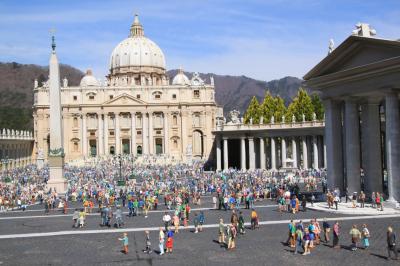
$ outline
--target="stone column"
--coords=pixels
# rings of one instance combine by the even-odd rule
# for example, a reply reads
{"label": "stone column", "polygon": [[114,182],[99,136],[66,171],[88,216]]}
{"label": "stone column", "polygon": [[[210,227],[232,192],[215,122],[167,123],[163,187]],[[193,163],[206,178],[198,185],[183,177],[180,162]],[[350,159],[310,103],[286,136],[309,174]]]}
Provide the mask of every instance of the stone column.
{"label": "stone column", "polygon": [[109,136],[108,135],[109,131],[108,126],[108,122],[109,116],[108,118],[108,113],[105,113],[104,116],[104,154],[107,155],[109,154],[108,141]]}
{"label": "stone column", "polygon": [[271,153],[271,170],[276,170],[276,153],[275,144],[275,140],[272,136],[270,139]]}
{"label": "stone column", "polygon": [[265,149],[265,145],[264,138],[262,137],[260,137],[260,145],[259,143],[260,147],[260,168],[262,169],[266,169],[266,162]]}
{"label": "stone column", "polygon": [[379,103],[362,104],[361,122],[362,142],[362,167],[364,171],[364,191],[368,198],[372,192],[382,192],[383,187],[382,176],[382,165],[380,121],[379,107]]}
{"label": "stone column", "polygon": [[343,192],[343,171],[342,130],[341,107],[341,103],[330,99],[324,101],[325,111],[326,116],[325,123],[325,134],[327,150],[327,165],[329,166],[327,169],[328,186],[332,189],[337,187]]}
{"label": "stone column", "polygon": [[307,137],[305,136],[303,136],[302,141],[302,148],[303,164],[303,169],[307,169],[309,168],[308,165],[308,152],[307,141]]}
{"label": "stone column", "polygon": [[256,161],[255,154],[254,141],[253,137],[249,137],[248,139],[249,147],[249,169],[255,169],[255,165]]}
{"label": "stone column", "polygon": [[85,158],[87,155],[87,137],[86,120],[86,113],[83,113],[82,116],[82,153]]}
{"label": "stone column", "polygon": [[359,120],[359,112],[357,103],[352,100],[345,100],[345,115],[344,120],[345,130],[345,136],[346,168],[347,186],[349,193],[360,192],[361,185],[360,168],[360,155]]}
{"label": "stone column", "polygon": [[247,169],[246,164],[246,145],[245,141],[246,141],[245,137],[242,137],[241,140],[241,168],[242,170],[246,170]]}
{"label": "stone column", "polygon": [[120,113],[116,113],[115,116],[115,148],[116,154],[121,154],[121,146],[120,131],[119,114]]}
{"label": "stone column", "polygon": [[298,168],[297,161],[298,163],[297,152],[297,145],[295,137],[293,137],[292,140],[292,156],[293,164],[293,168]]}
{"label": "stone column", "polygon": [[227,138],[223,138],[223,149],[224,155],[223,153],[224,157],[224,170],[227,170],[229,168],[228,153],[228,140]]}
{"label": "stone column", "polygon": [[149,113],[149,123],[148,132],[149,132],[148,136],[149,136],[148,140],[149,150],[149,154],[154,154],[154,146],[153,131],[153,112]]}
{"label": "stone column", "polygon": [[136,142],[136,116],[135,112],[132,112],[131,115],[131,134],[130,149],[130,153],[134,155],[137,155]]}
{"label": "stone column", "polygon": [[327,154],[326,147],[325,136],[322,136],[323,140],[323,152],[324,164],[324,168],[327,169]]}
{"label": "stone column", "polygon": [[142,113],[142,154],[147,154],[149,153],[148,148],[148,128],[147,117],[147,113]]}
{"label": "stone column", "polygon": [[215,139],[216,139],[216,170],[219,171],[221,170],[221,139],[219,135],[217,135]]}
{"label": "stone column", "polygon": [[397,93],[388,93],[385,98],[386,106],[385,110],[386,122],[386,147],[387,167],[388,187],[389,201],[399,201],[400,199],[400,135],[400,124],[399,105]]}
{"label": "stone column", "polygon": [[168,112],[164,113],[164,145],[164,154],[169,154],[169,131],[168,116]]}
{"label": "stone column", "polygon": [[318,141],[317,136],[314,135],[313,138],[313,165],[314,169],[318,169],[319,168],[318,155]]}
{"label": "stone column", "polygon": [[103,132],[103,120],[102,115],[100,112],[98,115],[97,113],[98,121],[98,130],[97,128],[98,136],[98,153],[96,154],[100,155],[103,155],[104,153],[104,149],[103,139],[104,141]]}
{"label": "stone column", "polygon": [[286,141],[284,137],[282,137],[281,140],[281,152],[282,168],[286,168],[287,167],[286,158],[287,160],[286,155]]}

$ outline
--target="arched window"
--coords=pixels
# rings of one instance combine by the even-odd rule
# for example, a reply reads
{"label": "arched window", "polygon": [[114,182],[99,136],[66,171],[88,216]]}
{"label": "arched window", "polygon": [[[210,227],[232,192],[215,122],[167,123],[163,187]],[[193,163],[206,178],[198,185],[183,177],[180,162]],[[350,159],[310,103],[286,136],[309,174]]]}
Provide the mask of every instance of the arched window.
{"label": "arched window", "polygon": [[178,125],[177,119],[177,115],[173,115],[173,125],[176,126]]}
{"label": "arched window", "polygon": [[142,155],[142,146],[138,145],[140,146],[137,146],[137,153],[138,155]]}
{"label": "arched window", "polygon": [[114,146],[110,146],[109,151],[110,154],[113,155],[115,154],[115,147]]}

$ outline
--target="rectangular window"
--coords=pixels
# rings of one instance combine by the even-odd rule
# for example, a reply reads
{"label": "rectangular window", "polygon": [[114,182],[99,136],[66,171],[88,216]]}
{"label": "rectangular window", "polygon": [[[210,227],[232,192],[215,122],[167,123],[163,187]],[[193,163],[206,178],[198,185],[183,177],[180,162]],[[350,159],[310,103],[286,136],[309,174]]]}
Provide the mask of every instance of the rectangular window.
{"label": "rectangular window", "polygon": [[141,135],[143,133],[141,131],[137,131],[137,135]]}
{"label": "rectangular window", "polygon": [[198,90],[194,90],[193,92],[194,98],[199,98],[200,96],[200,91]]}
{"label": "rectangular window", "polygon": [[92,95],[90,95],[89,98],[89,100],[94,100],[94,96]]}
{"label": "rectangular window", "polygon": [[95,136],[95,132],[90,132],[90,136]]}
{"label": "rectangular window", "polygon": [[156,131],[157,136],[158,135],[161,135],[161,131]]}
{"label": "rectangular window", "polygon": [[160,94],[156,94],[155,97],[155,99],[160,99],[161,97],[161,95]]}
{"label": "rectangular window", "polygon": [[176,99],[177,98],[175,93],[174,95],[173,93],[172,98],[172,99]]}
{"label": "rectangular window", "polygon": [[113,99],[113,95],[111,95],[110,94],[109,99]]}
{"label": "rectangular window", "polygon": [[77,95],[73,96],[73,100],[76,101],[77,101],[77,96],[75,96]]}
{"label": "rectangular window", "polygon": [[114,136],[114,131],[110,131],[110,136]]}
{"label": "rectangular window", "polygon": [[136,97],[138,99],[140,99],[140,94],[137,94]]}

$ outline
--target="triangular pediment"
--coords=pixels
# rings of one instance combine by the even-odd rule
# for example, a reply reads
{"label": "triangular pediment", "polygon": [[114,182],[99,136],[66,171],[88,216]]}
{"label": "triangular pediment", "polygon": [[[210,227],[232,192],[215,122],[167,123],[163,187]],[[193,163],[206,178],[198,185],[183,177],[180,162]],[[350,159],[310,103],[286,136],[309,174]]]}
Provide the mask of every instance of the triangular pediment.
{"label": "triangular pediment", "polygon": [[118,95],[118,96],[103,103],[103,106],[114,105],[114,106],[127,105],[143,105],[146,103],[141,100],[134,97],[128,94],[124,93],[125,94]]}
{"label": "triangular pediment", "polygon": [[306,80],[331,74],[347,70],[361,67],[380,62],[397,57],[400,57],[400,41],[396,41],[373,38],[369,38],[356,36],[351,36],[342,43],[330,54],[326,57],[304,76],[304,80]]}

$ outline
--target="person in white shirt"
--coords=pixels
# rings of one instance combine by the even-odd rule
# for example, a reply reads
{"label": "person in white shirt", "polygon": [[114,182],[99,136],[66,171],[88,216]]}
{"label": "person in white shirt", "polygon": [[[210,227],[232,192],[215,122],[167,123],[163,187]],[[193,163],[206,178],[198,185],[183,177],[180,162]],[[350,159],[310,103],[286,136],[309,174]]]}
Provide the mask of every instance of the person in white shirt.
{"label": "person in white shirt", "polygon": [[170,223],[171,219],[171,216],[167,213],[169,212],[165,212],[163,217],[163,221],[165,226],[165,230],[166,232],[168,231],[168,227]]}

